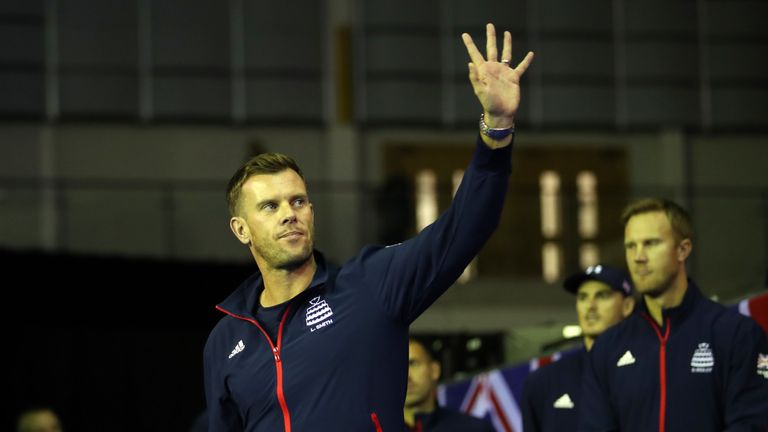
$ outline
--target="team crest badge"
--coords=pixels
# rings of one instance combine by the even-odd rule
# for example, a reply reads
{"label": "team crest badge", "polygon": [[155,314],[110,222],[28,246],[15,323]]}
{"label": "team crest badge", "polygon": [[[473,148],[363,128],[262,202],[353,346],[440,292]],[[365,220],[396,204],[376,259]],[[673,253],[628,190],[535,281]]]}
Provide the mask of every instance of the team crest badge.
{"label": "team crest badge", "polygon": [[768,354],[758,354],[757,365],[757,373],[767,379],[768,379]]}
{"label": "team crest badge", "polygon": [[333,324],[333,312],[332,310],[325,300],[321,299],[321,295],[310,299],[310,304],[306,311],[306,325],[310,328],[311,332],[318,330],[326,326]]}
{"label": "team crest badge", "polygon": [[691,372],[696,373],[710,373],[715,363],[712,352],[708,343],[700,343],[694,353],[692,357],[690,365],[691,367]]}

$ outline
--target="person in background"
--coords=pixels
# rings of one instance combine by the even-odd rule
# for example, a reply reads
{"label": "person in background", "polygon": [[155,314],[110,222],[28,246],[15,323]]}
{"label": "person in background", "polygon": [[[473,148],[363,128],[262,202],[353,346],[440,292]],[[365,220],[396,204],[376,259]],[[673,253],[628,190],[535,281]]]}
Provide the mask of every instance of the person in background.
{"label": "person in background", "polygon": [[575,295],[577,315],[583,338],[583,346],[559,360],[541,368],[528,375],[524,384],[522,407],[524,432],[552,432],[572,430],[577,423],[578,408],[581,401],[581,382],[587,354],[599,335],[631,314],[635,305],[634,291],[627,274],[623,270],[604,264],[588,267],[585,271],[577,272],[566,279],[563,286],[566,291]]}
{"label": "person in background", "polygon": [[411,337],[409,341],[408,385],[404,408],[404,416],[406,424],[411,432],[493,432],[494,428],[486,421],[460,412],[440,407],[437,402],[437,388],[442,366],[425,344],[415,338]]}
{"label": "person in background", "polygon": [[596,340],[586,362],[578,431],[661,431],[768,431],[768,336],[753,320],[706,298],[687,274],[686,263],[693,249],[693,232],[690,216],[682,207],[671,201],[660,199],[642,199],[627,206],[623,213],[625,258],[635,287],[642,297],[637,310],[627,319],[608,330]]}

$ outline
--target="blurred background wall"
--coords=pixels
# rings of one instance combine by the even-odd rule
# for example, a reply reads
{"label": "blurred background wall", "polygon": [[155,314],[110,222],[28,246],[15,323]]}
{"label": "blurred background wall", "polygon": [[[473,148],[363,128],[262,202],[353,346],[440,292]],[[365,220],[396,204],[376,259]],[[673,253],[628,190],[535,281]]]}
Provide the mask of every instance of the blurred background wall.
{"label": "blurred background wall", "polygon": [[[768,3],[758,0],[605,1],[529,0],[346,0],[274,2],[255,0],[5,0],[0,5],[0,243],[5,260],[8,334],[15,366],[5,371],[16,397],[3,413],[7,423],[24,404],[43,402],[58,405],[79,430],[182,430],[202,408],[200,358],[205,336],[218,317],[210,309],[254,268],[250,256],[228,231],[224,192],[229,176],[252,154],[274,150],[295,156],[305,172],[317,215],[318,247],[338,263],[350,258],[365,243],[393,243],[416,233],[421,219],[445,208],[472,152],[480,108],[467,81],[467,58],[459,35],[465,31],[482,42],[486,21],[513,32],[515,60],[535,50],[536,60],[524,77],[511,188],[500,228],[459,284],[413,325],[418,332],[499,335],[495,351],[454,371],[458,374],[538,355],[562,342],[562,326],[575,322],[573,299],[559,288],[563,277],[594,262],[623,263],[620,209],[633,197],[660,196],[677,200],[692,212],[697,236],[689,270],[707,294],[727,304],[766,288],[768,268],[768,62]],[[82,356],[103,356],[104,350],[114,355],[85,368]],[[103,417],[115,409],[120,414],[108,428]],[[75,299],[80,308],[63,307]]]}

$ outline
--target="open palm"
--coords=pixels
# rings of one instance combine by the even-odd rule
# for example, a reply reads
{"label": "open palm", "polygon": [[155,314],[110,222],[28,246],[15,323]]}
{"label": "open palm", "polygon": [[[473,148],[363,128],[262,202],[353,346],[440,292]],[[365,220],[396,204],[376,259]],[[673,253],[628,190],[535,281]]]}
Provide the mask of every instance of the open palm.
{"label": "open palm", "polygon": [[523,60],[514,68],[509,66],[512,54],[512,40],[510,32],[504,32],[504,43],[500,62],[498,58],[495,27],[489,23],[486,27],[486,57],[484,58],[469,35],[464,33],[462,38],[472,61],[469,65],[469,76],[473,89],[487,116],[496,119],[513,121],[520,102],[520,79],[533,60],[533,53],[529,52]]}

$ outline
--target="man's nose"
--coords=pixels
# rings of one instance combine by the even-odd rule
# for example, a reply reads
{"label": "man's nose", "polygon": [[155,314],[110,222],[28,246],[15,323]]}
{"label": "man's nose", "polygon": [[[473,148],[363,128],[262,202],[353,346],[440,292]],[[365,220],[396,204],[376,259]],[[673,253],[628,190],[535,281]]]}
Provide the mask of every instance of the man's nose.
{"label": "man's nose", "polygon": [[635,251],[634,257],[633,258],[635,262],[644,262],[647,260],[647,256],[644,248],[641,246],[642,247],[638,247]]}
{"label": "man's nose", "polygon": [[281,223],[284,224],[296,222],[297,218],[296,213],[292,206],[288,205],[285,205],[281,216]]}

